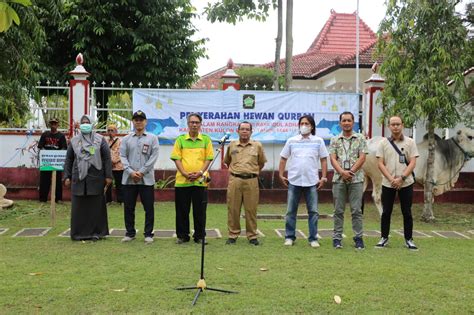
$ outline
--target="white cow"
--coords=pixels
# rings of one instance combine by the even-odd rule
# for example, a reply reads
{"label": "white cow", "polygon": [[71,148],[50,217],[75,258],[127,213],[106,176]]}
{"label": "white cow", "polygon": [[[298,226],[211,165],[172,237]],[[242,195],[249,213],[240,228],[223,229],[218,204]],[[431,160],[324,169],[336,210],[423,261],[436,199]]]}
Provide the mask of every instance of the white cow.
{"label": "white cow", "polygon": [[[451,189],[455,184],[458,179],[460,171],[464,165],[470,158],[474,157],[474,129],[462,128],[455,135],[447,140],[436,137],[436,141],[434,175],[434,183],[433,192],[434,196],[438,196]],[[365,173],[364,191],[366,190],[369,177],[372,182],[373,186],[372,196],[375,204],[380,214],[382,213],[381,197],[382,175],[378,168],[377,164],[376,151],[382,137],[377,136],[367,141],[369,151],[363,169]],[[428,142],[426,134],[424,140],[417,144],[419,155],[414,172],[416,182],[424,186],[426,173],[428,152]]]}

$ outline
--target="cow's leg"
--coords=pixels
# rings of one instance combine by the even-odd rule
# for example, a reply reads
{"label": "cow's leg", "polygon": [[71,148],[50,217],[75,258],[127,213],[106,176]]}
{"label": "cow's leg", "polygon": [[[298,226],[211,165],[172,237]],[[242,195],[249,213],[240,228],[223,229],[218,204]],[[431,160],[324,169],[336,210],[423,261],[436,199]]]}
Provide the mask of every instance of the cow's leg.
{"label": "cow's leg", "polygon": [[373,190],[372,194],[373,200],[378,211],[379,211],[379,215],[381,216],[383,211],[381,199],[382,189],[382,185],[380,184],[375,184],[374,182],[373,186]]}

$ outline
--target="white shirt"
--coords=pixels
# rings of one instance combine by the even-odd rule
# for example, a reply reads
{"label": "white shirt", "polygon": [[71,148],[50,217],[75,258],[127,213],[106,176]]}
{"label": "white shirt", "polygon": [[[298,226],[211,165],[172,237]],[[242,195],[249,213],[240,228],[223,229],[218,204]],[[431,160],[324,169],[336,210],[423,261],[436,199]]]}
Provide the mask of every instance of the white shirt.
{"label": "white shirt", "polygon": [[288,179],[291,185],[298,186],[307,187],[316,185],[319,181],[319,164],[321,158],[327,158],[329,154],[327,150],[323,139],[314,135],[310,135],[309,138],[304,138],[301,134],[288,139],[280,155],[282,157],[288,159],[287,165],[288,173]]}

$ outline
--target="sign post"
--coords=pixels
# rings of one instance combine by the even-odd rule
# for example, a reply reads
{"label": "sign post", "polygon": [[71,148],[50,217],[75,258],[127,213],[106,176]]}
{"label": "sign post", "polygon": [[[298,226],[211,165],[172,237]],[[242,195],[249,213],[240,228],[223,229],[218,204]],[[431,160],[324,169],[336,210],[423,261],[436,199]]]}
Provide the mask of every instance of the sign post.
{"label": "sign post", "polygon": [[57,175],[56,171],[63,171],[66,154],[67,150],[40,150],[40,171],[52,171],[51,186],[51,226],[54,227],[56,222],[56,202],[55,200]]}

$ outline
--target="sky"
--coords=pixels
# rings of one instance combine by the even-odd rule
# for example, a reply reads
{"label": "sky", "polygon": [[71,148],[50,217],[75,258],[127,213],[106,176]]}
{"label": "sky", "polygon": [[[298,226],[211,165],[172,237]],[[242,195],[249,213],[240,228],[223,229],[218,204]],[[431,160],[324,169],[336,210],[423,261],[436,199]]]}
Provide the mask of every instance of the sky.
{"label": "sky", "polygon": [[[236,63],[265,63],[273,61],[275,52],[275,41],[277,30],[277,10],[272,10],[268,19],[264,22],[258,22],[251,20],[245,20],[234,25],[225,23],[211,23],[203,16],[192,21],[199,31],[194,38],[207,38],[206,46],[209,59],[200,59],[198,63],[198,74],[201,76],[226,65],[229,57]],[[330,16],[330,12],[333,8],[337,13],[352,13],[356,11],[357,5],[357,0],[294,0],[293,33],[293,55],[304,53],[309,47]],[[379,25],[385,14],[385,0],[359,0],[359,17],[376,33]],[[198,13],[202,13],[208,1],[204,0],[191,0],[192,4],[196,7]],[[285,42],[282,46],[281,57],[284,58],[285,52]],[[285,30],[283,25],[283,41]]]}

